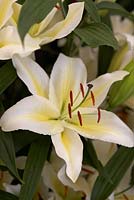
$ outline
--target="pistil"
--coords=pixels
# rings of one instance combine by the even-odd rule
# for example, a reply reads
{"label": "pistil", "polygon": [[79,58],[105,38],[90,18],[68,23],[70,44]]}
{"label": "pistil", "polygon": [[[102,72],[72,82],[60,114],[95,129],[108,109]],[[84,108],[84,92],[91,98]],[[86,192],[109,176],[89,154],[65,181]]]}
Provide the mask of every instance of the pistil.
{"label": "pistil", "polygon": [[73,109],[72,111],[74,111],[81,106],[86,99],[90,91],[93,86],[92,84],[87,84],[88,88],[88,89],[84,97],[80,103],[74,108]]}

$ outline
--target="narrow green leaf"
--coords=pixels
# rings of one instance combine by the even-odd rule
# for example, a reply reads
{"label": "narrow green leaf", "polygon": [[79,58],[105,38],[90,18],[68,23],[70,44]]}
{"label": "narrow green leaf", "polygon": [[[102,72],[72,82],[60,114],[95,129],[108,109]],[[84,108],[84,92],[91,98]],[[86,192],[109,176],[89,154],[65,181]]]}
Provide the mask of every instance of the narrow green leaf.
{"label": "narrow green leaf", "polygon": [[108,101],[110,108],[113,108],[123,103],[130,97],[133,95],[134,95],[134,86],[133,88],[134,82],[134,61],[132,61],[123,69],[129,72],[131,73],[127,76],[121,81],[119,81],[115,83],[114,84],[110,90],[109,95],[109,99]]}
{"label": "narrow green leaf", "polygon": [[15,162],[15,151],[12,137],[11,133],[5,133],[1,131],[0,132],[0,158],[3,162],[13,175],[21,181],[19,176],[18,173]]}
{"label": "narrow green leaf", "polygon": [[[92,194],[91,196],[91,200],[105,200],[113,191],[116,188],[123,177],[127,169],[128,169],[134,158],[134,148],[132,148],[120,147],[110,160],[103,169],[99,176],[98,177],[93,188]],[[108,179],[106,178],[109,177]]]}
{"label": "narrow green leaf", "polygon": [[134,21],[134,15],[130,13],[120,5],[117,3],[110,2],[106,1],[102,1],[104,2],[101,2],[96,5],[99,10],[107,10],[112,14],[116,14],[129,18],[129,19]]}
{"label": "narrow green leaf", "polygon": [[17,130],[19,131],[12,132],[13,142],[14,140],[15,151],[17,152],[19,151],[26,146],[32,143],[39,138],[39,135],[35,133],[31,132],[27,130]]}
{"label": "narrow green leaf", "polygon": [[4,91],[5,90],[13,83],[16,78],[17,77],[16,72],[14,68],[15,67],[13,67],[11,62],[7,62],[5,65],[0,68],[0,93],[1,95]]}
{"label": "narrow green leaf", "polygon": [[84,0],[85,4],[85,9],[86,9],[88,13],[95,22],[100,22],[101,20],[100,19],[100,15],[99,17],[98,11],[95,4],[92,0]]}
{"label": "narrow green leaf", "polygon": [[18,31],[20,35],[22,41],[23,41],[26,34],[29,31],[30,27],[36,23],[40,23],[48,14],[53,8],[56,5],[57,1],[58,0],[27,0],[23,5],[21,10],[18,22]]}
{"label": "narrow green leaf", "polygon": [[23,178],[24,184],[22,184],[22,188],[21,188],[19,200],[32,200],[37,188],[40,178],[41,174],[45,161],[47,158],[48,152],[50,145],[50,140],[49,136],[40,136],[40,139],[32,143],[28,156],[26,163],[26,168],[25,166],[24,174]]}
{"label": "narrow green leaf", "polygon": [[88,164],[92,166],[100,172],[101,171],[103,167],[101,163],[98,159],[96,152],[92,143],[91,140],[87,140],[83,139],[84,149],[84,157],[86,164]]}
{"label": "narrow green leaf", "polygon": [[0,190],[0,200],[19,200],[17,199],[19,198],[14,195],[10,193]]}
{"label": "narrow green leaf", "polygon": [[118,45],[116,40],[112,32],[108,26],[106,24],[102,23],[91,23],[91,24],[86,26],[86,27],[81,28],[77,28],[75,31],[76,34],[87,44],[92,47],[97,47],[101,45],[105,45],[113,47],[114,49],[118,49],[117,48]]}
{"label": "narrow green leaf", "polygon": [[129,185],[130,185],[134,186],[134,164],[131,170],[131,179]]}

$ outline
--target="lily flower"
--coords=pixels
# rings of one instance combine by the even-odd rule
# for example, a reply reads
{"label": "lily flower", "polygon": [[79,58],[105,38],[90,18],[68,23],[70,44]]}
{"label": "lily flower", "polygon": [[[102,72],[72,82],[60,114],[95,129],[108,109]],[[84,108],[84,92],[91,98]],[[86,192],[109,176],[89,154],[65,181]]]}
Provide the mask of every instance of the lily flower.
{"label": "lily flower", "polygon": [[114,34],[118,41],[120,47],[118,51],[115,53],[113,57],[109,68],[109,72],[116,70],[123,69],[125,65],[126,65],[133,59],[134,55],[134,26],[133,22],[128,19],[122,19],[121,16],[111,16],[112,27],[113,29]]}
{"label": "lily flower", "polygon": [[117,71],[112,73],[108,73],[101,76],[87,84],[86,82],[87,78],[87,72],[84,63],[78,58],[73,58],[60,54],[54,65],[50,78],[50,80],[44,70],[34,61],[30,58],[22,58],[16,54],[13,58],[13,63],[17,71],[18,75],[27,86],[32,95],[23,99],[6,111],[1,118],[0,124],[3,131],[11,131],[20,129],[27,130],[46,135],[51,135],[52,142],[55,148],[57,155],[66,161],[66,172],[68,177],[74,182],[76,181],[81,170],[82,162],[83,143],[80,138],[79,134],[84,137],[88,138],[101,140],[120,144],[125,146],[132,147],[134,146],[134,134],[114,113],[99,109],[99,107],[105,98],[111,85],[116,81],[123,79],[129,73],[125,71]]}
{"label": "lily flower", "polygon": [[64,19],[62,15],[61,10],[59,7],[54,7],[50,13],[38,24],[33,25],[27,34],[24,41],[24,49],[23,47],[18,33],[17,26],[19,16],[21,8],[21,5],[20,5],[16,3],[13,4],[13,13],[12,15],[6,24],[0,31],[0,59],[3,60],[12,58],[12,57],[15,53],[22,55],[20,56],[25,56],[29,55],[36,50],[40,48],[40,46],[51,42],[57,39],[59,39],[66,36],[72,32],[77,26],[80,23],[84,9],[84,2],[80,2],[76,3],[73,3],[69,5],[68,12],[66,18]]}

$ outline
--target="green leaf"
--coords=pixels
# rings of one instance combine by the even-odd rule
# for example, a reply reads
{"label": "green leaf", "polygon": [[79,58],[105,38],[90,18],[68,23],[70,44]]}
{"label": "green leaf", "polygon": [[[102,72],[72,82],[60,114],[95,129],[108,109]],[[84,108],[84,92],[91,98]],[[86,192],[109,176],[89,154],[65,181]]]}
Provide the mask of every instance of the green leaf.
{"label": "green leaf", "polygon": [[0,190],[0,199],[3,200],[18,200],[18,198],[14,195],[10,193]]}
{"label": "green leaf", "polygon": [[16,78],[17,77],[16,72],[14,68],[15,67],[13,67],[11,62],[7,62],[5,65],[0,68],[0,93],[1,95],[4,91],[5,90],[13,83]]}
{"label": "green leaf", "polygon": [[5,133],[1,131],[0,132],[0,158],[6,166],[10,171],[17,179],[21,181],[19,176],[18,173],[15,162],[15,151],[12,137],[11,133]]}
{"label": "green leaf", "polygon": [[98,62],[98,75],[100,75],[106,73],[107,73],[108,68],[110,64],[110,62],[112,58],[114,51],[112,47],[106,46],[101,46],[99,47]]}
{"label": "green leaf", "polygon": [[109,14],[116,14],[129,18],[130,20],[134,20],[134,15],[130,13],[126,10],[120,5],[117,3],[110,2],[106,1],[102,1],[104,2],[101,2],[96,5],[99,10],[107,10],[111,13]]}
{"label": "green leaf", "polygon": [[120,147],[110,160],[103,169],[99,176],[98,177],[95,183],[92,191],[91,200],[105,200],[113,191],[118,185],[127,170],[132,162],[134,158],[134,148],[132,148]]}
{"label": "green leaf", "polygon": [[91,24],[86,26],[86,27],[81,28],[77,28],[75,31],[76,34],[88,45],[94,48],[95,47],[97,47],[101,45],[105,45],[113,47],[115,49],[117,49],[118,45],[116,40],[112,32],[108,26],[103,23],[91,23]]}
{"label": "green leaf", "polygon": [[29,30],[31,26],[37,23],[40,23],[48,14],[53,8],[56,5],[57,1],[58,0],[27,0],[23,5],[21,10],[18,22],[18,31],[20,35],[22,41],[23,41],[26,34]]}
{"label": "green leaf", "polygon": [[108,101],[110,108],[113,108],[123,103],[130,97],[134,94],[134,86],[133,88],[134,82],[134,61],[132,61],[123,69],[125,70],[129,72],[130,72],[130,74],[124,78],[124,79],[113,84],[112,88],[110,90],[109,95],[109,99]]}
{"label": "green leaf", "polygon": [[101,20],[100,19],[100,15],[99,17],[98,11],[95,4],[92,0],[84,0],[85,4],[85,9],[86,9],[88,13],[95,22],[100,22]]}
{"label": "green leaf", "polygon": [[49,136],[40,136],[40,139],[39,139],[32,143],[28,156],[26,163],[26,166],[24,172],[23,178],[24,184],[22,184],[22,188],[21,188],[19,200],[32,200],[37,188],[40,178],[42,170],[44,166],[45,161],[47,158],[48,152],[50,145],[50,140]]}
{"label": "green leaf", "polygon": [[24,130],[17,130],[19,131],[12,132],[13,142],[14,140],[15,151],[17,152],[19,151],[26,146],[32,143],[39,138],[39,135],[35,133],[31,132],[27,130],[26,131]]}
{"label": "green leaf", "polygon": [[101,171],[103,167],[101,163],[98,159],[96,152],[92,143],[91,140],[87,140],[83,139],[84,149],[84,156],[85,164],[88,164],[92,166],[100,172]]}
{"label": "green leaf", "polygon": [[133,164],[131,171],[131,179],[129,185],[130,185],[134,186],[134,166]]}

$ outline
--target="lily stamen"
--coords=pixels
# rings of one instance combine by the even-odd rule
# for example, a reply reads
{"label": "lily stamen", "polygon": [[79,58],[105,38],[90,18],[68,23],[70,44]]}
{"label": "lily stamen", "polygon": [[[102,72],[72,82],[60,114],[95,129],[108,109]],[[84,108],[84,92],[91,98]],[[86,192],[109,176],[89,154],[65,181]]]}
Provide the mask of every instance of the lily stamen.
{"label": "lily stamen", "polygon": [[80,112],[78,111],[77,113],[80,125],[82,126],[82,117]]}
{"label": "lily stamen", "polygon": [[56,10],[60,10],[61,8],[61,7],[57,5],[54,7],[58,9]]}
{"label": "lily stamen", "polygon": [[127,200],[129,200],[127,196],[124,194],[123,193],[123,197]]}
{"label": "lily stamen", "polygon": [[74,92],[70,91],[70,103],[72,107],[73,105],[73,93]]}
{"label": "lily stamen", "polygon": [[86,195],[83,191],[82,194],[83,195],[81,199],[84,200],[86,200]]}
{"label": "lily stamen", "polygon": [[83,167],[82,166],[82,171],[86,172],[90,174],[94,174],[94,171],[92,171]]}
{"label": "lily stamen", "polygon": [[91,97],[93,106],[95,106],[95,99],[94,94],[91,90]]}
{"label": "lily stamen", "polygon": [[84,89],[84,88],[82,83],[80,83],[80,88],[82,95],[83,99],[85,95],[84,92],[85,94]]}
{"label": "lily stamen", "polygon": [[72,118],[72,114],[71,105],[69,102],[68,107],[68,113],[70,118]]}
{"label": "lily stamen", "polygon": [[68,192],[68,188],[69,187],[65,186],[64,197],[66,197]]}
{"label": "lily stamen", "polygon": [[101,118],[101,113],[100,108],[97,108],[98,112],[98,116],[97,123],[99,123]]}

